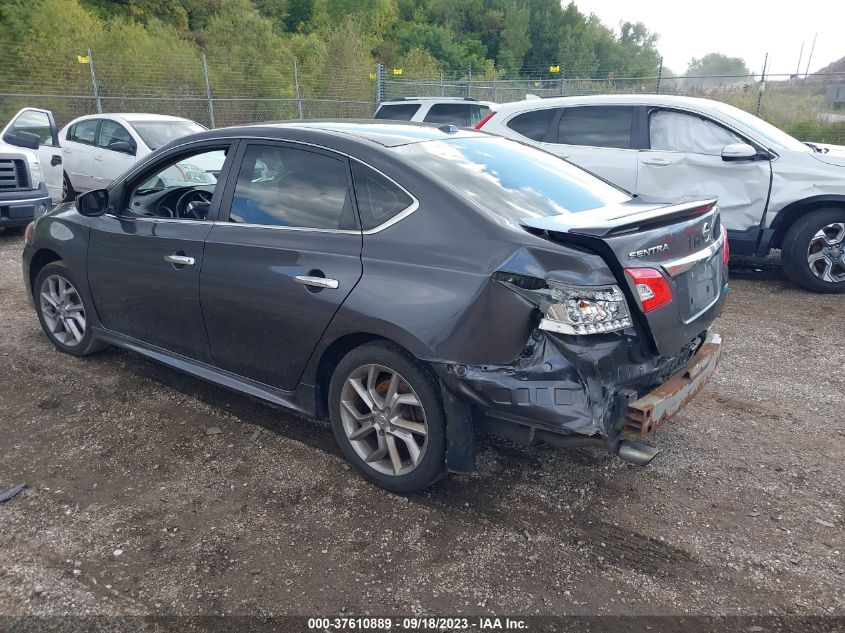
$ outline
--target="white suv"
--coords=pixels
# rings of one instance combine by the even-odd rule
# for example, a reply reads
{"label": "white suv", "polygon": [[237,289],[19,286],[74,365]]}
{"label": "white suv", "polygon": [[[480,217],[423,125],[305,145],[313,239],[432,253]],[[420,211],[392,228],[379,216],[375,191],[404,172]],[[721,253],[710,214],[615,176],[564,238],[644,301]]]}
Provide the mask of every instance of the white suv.
{"label": "white suv", "polygon": [[538,146],[596,174],[641,197],[717,197],[733,254],[765,256],[772,248],[781,248],[785,274],[802,287],[820,292],[845,292],[845,147],[808,145],[743,110],[707,99],[658,95],[610,95],[525,100],[502,105],[477,128]]}
{"label": "white suv", "polygon": [[470,98],[428,97],[405,97],[383,102],[374,115],[374,119],[382,119],[449,124],[465,127],[474,127],[486,118],[497,105],[491,102],[481,101]]}

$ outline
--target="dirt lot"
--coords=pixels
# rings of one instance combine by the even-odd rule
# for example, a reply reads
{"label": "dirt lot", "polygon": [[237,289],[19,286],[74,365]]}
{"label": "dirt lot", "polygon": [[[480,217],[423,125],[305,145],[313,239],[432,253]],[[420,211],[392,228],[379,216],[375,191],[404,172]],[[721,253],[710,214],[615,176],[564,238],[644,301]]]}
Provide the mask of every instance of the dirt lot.
{"label": "dirt lot", "polygon": [[477,474],[451,477],[427,493],[409,498],[393,496],[360,480],[339,455],[329,429],[115,349],[81,360],[57,353],[42,334],[21,284],[21,236],[0,233],[0,359],[0,491],[25,481],[29,488],[0,507],[0,614],[410,614],[706,614],[845,615],[845,421],[845,296],[815,296],[797,290],[784,280],[776,261],[735,266],[730,301],[717,326],[727,345],[717,377],[690,407],[652,439],[664,452],[647,468],[632,467],[596,449],[521,449],[502,440],[481,439]]}

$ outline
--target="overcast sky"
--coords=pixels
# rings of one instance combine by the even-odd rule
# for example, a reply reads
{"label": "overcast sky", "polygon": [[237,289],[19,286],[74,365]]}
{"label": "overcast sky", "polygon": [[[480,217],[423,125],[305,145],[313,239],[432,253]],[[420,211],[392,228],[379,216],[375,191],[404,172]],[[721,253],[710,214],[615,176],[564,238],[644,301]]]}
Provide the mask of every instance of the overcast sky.
{"label": "overcast sky", "polygon": [[651,31],[659,34],[658,48],[664,57],[664,65],[679,74],[684,72],[690,59],[712,52],[719,52],[732,57],[742,57],[752,71],[759,74],[762,69],[765,53],[769,52],[769,70],[774,73],[795,73],[802,41],[804,45],[801,73],[805,70],[814,34],[818,36],[810,67],[811,73],[845,56],[845,0],[803,0],[799,2],[748,0],[715,0],[692,2],[665,0],[573,0],[584,14],[594,13],[604,24],[618,32],[620,21],[643,22]]}

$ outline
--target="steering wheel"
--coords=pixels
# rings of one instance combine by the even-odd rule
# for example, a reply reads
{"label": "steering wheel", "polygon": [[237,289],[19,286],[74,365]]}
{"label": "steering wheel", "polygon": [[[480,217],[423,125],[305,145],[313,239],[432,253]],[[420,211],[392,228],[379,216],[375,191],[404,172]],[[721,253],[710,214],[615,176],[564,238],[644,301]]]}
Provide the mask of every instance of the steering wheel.
{"label": "steering wheel", "polygon": [[211,203],[212,198],[212,194],[206,191],[199,189],[190,189],[180,196],[175,206],[175,215],[177,218],[198,219],[202,220],[206,218],[208,209]]}

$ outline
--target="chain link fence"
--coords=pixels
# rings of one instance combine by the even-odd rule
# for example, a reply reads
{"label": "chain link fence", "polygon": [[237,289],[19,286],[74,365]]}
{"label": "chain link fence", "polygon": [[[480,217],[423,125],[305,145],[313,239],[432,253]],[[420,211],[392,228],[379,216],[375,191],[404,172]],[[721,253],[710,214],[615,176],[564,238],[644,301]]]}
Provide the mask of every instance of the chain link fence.
{"label": "chain link fence", "polygon": [[307,60],[298,63],[293,57],[274,67],[259,60],[252,62],[175,53],[162,62],[134,58],[127,54],[121,59],[100,57],[85,49],[76,60],[58,60],[53,71],[50,63],[34,63],[0,85],[0,122],[8,121],[21,107],[34,106],[52,110],[60,127],[78,116],[100,112],[147,112],[185,117],[210,127],[289,119],[370,118],[381,101],[406,97],[466,97],[499,103],[525,99],[527,94],[542,97],[635,93],[659,93],[697,96],[726,102],[758,115],[802,140],[845,145],[845,73],[807,75],[767,74],[762,76],[674,77],[658,76],[639,78],[612,77],[584,78],[574,69],[564,69],[555,77],[536,68],[537,78],[504,79],[493,68],[486,68],[483,75],[473,76],[471,67],[463,75],[363,66],[341,60],[326,71]]}

